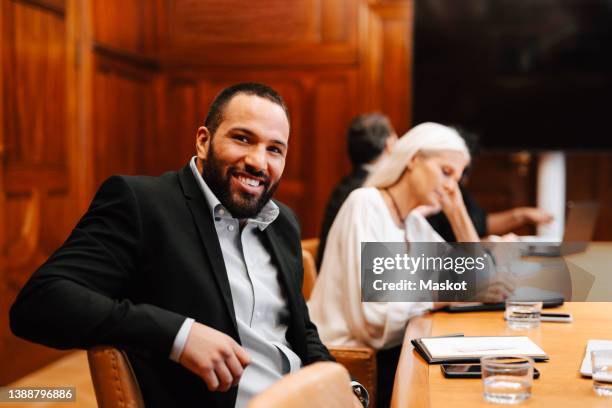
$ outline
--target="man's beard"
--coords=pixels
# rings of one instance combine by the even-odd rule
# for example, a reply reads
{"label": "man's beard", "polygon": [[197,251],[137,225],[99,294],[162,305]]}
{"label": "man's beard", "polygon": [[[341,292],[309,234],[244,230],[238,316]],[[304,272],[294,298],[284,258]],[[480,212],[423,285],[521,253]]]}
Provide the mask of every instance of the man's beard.
{"label": "man's beard", "polygon": [[[202,164],[202,176],[209,187],[222,204],[231,213],[233,217],[241,219],[252,218],[258,214],[271,198],[278,187],[279,182],[270,185],[270,177],[263,171],[258,171],[247,165],[242,168],[235,166],[228,167],[226,174],[223,174],[223,167],[215,155],[213,147],[211,143],[206,159]],[[231,176],[237,172],[240,172],[248,174],[261,179],[264,190],[258,198],[251,194],[241,191],[237,191],[232,194],[231,187]]]}

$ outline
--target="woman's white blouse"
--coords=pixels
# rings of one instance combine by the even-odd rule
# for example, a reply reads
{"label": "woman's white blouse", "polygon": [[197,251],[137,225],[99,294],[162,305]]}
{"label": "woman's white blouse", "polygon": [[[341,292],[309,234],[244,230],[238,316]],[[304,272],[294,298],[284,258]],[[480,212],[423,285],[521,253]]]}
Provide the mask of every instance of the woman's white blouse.
{"label": "woman's white blouse", "polygon": [[367,346],[377,349],[389,348],[401,344],[406,326],[411,317],[422,314],[432,308],[432,302],[361,302],[361,289],[360,254],[361,242],[444,242],[417,209],[411,212],[405,221],[405,229],[399,228],[395,223],[378,189],[371,187],[356,189],[350,194],[337,215],[329,233],[321,268],[308,304],[311,319],[317,325],[322,341],[328,345]]}

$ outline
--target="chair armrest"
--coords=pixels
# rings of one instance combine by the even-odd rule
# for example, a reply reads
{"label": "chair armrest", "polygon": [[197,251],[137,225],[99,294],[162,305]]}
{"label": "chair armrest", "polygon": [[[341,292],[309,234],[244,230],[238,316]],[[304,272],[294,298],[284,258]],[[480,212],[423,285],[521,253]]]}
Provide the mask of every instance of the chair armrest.
{"label": "chair armrest", "polygon": [[126,408],[144,408],[144,404],[139,386],[127,356],[124,352],[111,346],[97,346],[87,350],[90,371],[98,405],[101,408],[107,408],[120,406]]}
{"label": "chair armrest", "polygon": [[327,348],[336,359],[338,363],[342,364],[349,372],[354,379],[359,382],[368,390],[370,403],[370,407],[374,407],[376,399],[377,369],[376,356],[376,352],[373,348],[365,347],[335,346],[328,346]]}

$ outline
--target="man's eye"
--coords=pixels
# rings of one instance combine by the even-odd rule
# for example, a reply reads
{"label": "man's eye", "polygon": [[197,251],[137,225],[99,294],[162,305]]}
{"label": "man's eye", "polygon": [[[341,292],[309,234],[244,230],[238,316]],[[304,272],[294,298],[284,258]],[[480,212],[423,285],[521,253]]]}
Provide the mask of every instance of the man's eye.
{"label": "man's eye", "polygon": [[452,171],[451,169],[447,168],[443,168],[443,174],[446,176],[451,176],[453,172]]}
{"label": "man's eye", "polygon": [[268,148],[268,151],[272,152],[276,154],[282,154],[281,148],[280,150],[278,147],[275,147],[273,146]]}
{"label": "man's eye", "polygon": [[246,136],[242,135],[236,135],[232,137],[235,139],[233,140],[235,140],[246,143],[248,142],[248,138]]}

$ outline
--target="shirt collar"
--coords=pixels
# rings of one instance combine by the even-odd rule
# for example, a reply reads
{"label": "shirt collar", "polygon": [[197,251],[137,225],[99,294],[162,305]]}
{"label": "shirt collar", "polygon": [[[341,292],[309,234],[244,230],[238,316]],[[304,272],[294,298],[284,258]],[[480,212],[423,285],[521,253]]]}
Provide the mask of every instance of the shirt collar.
{"label": "shirt collar", "polygon": [[[198,170],[196,163],[197,156],[193,156],[190,162],[190,167],[199,186],[206,199],[210,212],[213,217],[217,221],[222,218],[233,218],[230,212],[225,208],[206,183]],[[271,200],[269,200],[255,217],[247,219],[247,224],[251,223],[255,225],[262,231],[277,218],[279,214],[279,207]]]}

